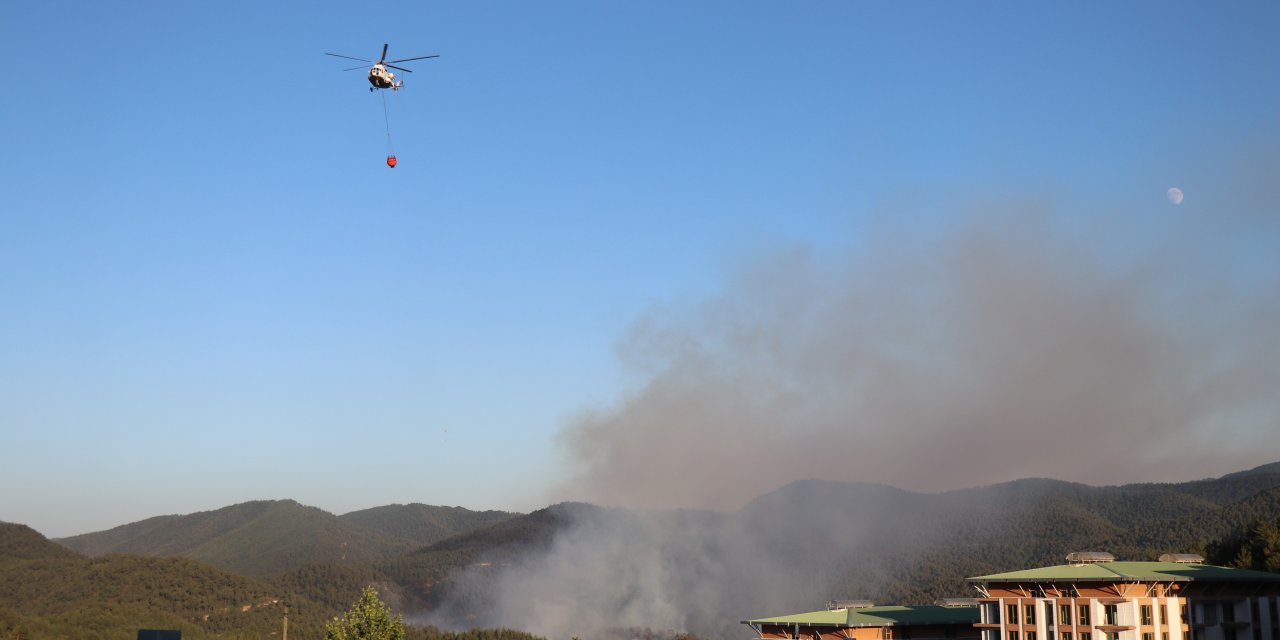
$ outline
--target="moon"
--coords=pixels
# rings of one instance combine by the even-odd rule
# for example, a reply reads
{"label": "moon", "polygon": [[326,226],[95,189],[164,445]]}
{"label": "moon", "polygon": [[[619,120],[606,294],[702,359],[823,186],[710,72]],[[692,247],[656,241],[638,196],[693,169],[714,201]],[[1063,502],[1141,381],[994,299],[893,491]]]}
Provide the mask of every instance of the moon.
{"label": "moon", "polygon": [[1174,205],[1178,205],[1182,203],[1184,199],[1184,195],[1182,190],[1176,187],[1168,188],[1166,195],[1170,203]]}

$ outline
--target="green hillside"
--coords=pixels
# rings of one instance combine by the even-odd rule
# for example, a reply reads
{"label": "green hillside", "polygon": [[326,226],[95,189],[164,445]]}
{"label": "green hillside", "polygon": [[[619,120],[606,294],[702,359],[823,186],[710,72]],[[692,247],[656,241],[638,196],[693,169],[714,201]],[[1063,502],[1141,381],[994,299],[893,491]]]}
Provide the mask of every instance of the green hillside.
{"label": "green hillside", "polygon": [[[92,637],[118,637],[124,627],[180,625],[194,637],[209,634],[269,636],[282,619],[282,602],[290,602],[291,630],[318,629],[325,617],[348,607],[364,585],[375,584],[392,607],[414,619],[477,627],[520,627],[521,617],[505,618],[500,587],[514,571],[528,584],[553,586],[538,579],[546,558],[557,557],[557,571],[607,569],[608,575],[662,575],[662,596],[677,603],[697,596],[701,605],[688,613],[687,630],[704,637],[728,637],[742,616],[760,612],[805,610],[831,598],[867,598],[880,603],[921,604],[940,597],[971,595],[965,577],[1060,563],[1069,550],[1107,550],[1124,559],[1149,559],[1171,551],[1216,552],[1228,562],[1252,539],[1273,535],[1280,524],[1280,475],[1271,465],[1221,478],[1184,483],[1099,487],[1045,479],[1031,479],[934,494],[916,493],[882,485],[817,481],[796,482],[760,497],[736,512],[632,511],[565,502],[521,516],[420,505],[394,505],[336,516],[289,501],[249,503],[189,516],[166,516],[62,542],[95,553],[125,549],[148,555],[184,555],[192,559],[107,555],[89,558],[72,552],[19,525],[0,525],[0,568],[9,579],[0,590],[0,639],[11,629],[26,629],[22,637],[58,637],[67,629],[110,629]],[[467,527],[475,527],[421,547],[417,542]],[[573,579],[559,572],[556,584],[573,586]],[[418,627],[412,637],[440,632]],[[592,601],[603,609],[624,604]]]}
{"label": "green hillside", "polygon": [[163,516],[125,525],[103,532],[86,534],[57,540],[68,548],[90,555],[121,553],[159,557],[179,556],[199,560],[242,575],[260,577],[277,575],[311,563],[332,563],[363,565],[408,552],[420,546],[414,540],[395,537],[350,522],[316,508],[301,505],[291,500],[249,502],[211,511],[179,516]]}
{"label": "green hillside", "polygon": [[298,596],[289,596],[263,583],[187,559],[109,555],[90,559],[46,540],[35,531],[20,525],[0,525],[0,596],[0,638],[134,638],[138,628],[180,628],[186,638],[262,638],[280,632],[286,602],[290,602],[290,626],[305,636],[321,633],[324,620],[332,613]]}
{"label": "green hillside", "polygon": [[[178,629],[189,640],[281,638],[287,606],[289,635],[302,639],[323,637],[325,621],[347,610],[371,575],[367,570],[347,566],[317,575],[312,587],[323,584],[331,591],[331,603],[318,604],[287,584],[306,585],[306,580],[279,580],[269,583],[236,575],[189,559],[144,557],[116,554],[89,558],[52,542],[24,525],[0,523],[0,616],[0,639],[133,640],[140,628]],[[450,632],[428,627],[408,627],[406,640],[541,640],[524,632],[504,629],[480,629],[464,632]],[[387,599],[399,611],[394,595]]]}
{"label": "green hillside", "polygon": [[36,531],[25,525],[0,522],[0,563],[23,560],[57,560],[77,558],[81,555],[62,546],[52,542]]}
{"label": "green hillside", "polygon": [[[1280,519],[1280,474],[1260,471],[1181,484],[1143,484],[1103,487],[1036,479],[937,494],[919,494],[835,483],[799,483],[752,503],[738,515],[746,520],[739,525],[765,541],[776,532],[789,540],[788,558],[799,571],[832,576],[829,587],[833,597],[857,597],[902,604],[925,604],[939,597],[968,595],[964,577],[1060,563],[1068,551],[1100,548],[1127,559],[1154,559],[1165,552],[1203,552],[1211,542],[1239,535],[1257,521]],[[831,557],[810,550],[832,548],[815,529],[770,527],[770,522],[796,522],[819,505],[835,518],[821,517],[822,529],[834,527],[858,541],[844,544],[834,567],[821,565]]]}
{"label": "green hillside", "polygon": [[1204,553],[1210,543],[1241,535],[1256,522],[1273,520],[1280,516],[1280,487],[1274,487],[1233,503],[1218,508],[1210,513],[1164,521],[1143,523],[1108,541],[1111,547],[1123,551],[1128,551],[1130,555],[1141,555],[1145,551],[1145,559],[1155,559],[1160,553],[1187,550]]}
{"label": "green hillside", "polygon": [[426,546],[456,535],[495,525],[518,515],[513,513],[500,511],[474,511],[460,507],[433,506],[417,503],[403,505],[395,504],[343,514],[340,519],[395,538],[412,541],[420,546]]}

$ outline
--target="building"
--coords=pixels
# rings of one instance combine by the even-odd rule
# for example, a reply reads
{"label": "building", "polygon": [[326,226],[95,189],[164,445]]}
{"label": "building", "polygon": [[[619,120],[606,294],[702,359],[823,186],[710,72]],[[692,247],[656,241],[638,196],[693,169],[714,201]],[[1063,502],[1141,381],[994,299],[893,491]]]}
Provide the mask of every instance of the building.
{"label": "building", "polygon": [[1280,596],[1280,574],[1205,565],[1199,556],[1168,554],[1156,562],[1116,562],[1109,553],[1089,552],[1069,554],[1069,564],[968,578],[980,593],[979,603],[981,640],[1280,640],[1280,614],[1276,597]]}
{"label": "building", "polygon": [[1199,556],[1169,553],[1156,562],[1117,562],[1110,554],[1099,552],[1069,553],[1068,564],[968,578],[981,597],[967,602],[945,601],[929,606],[874,607],[866,603],[829,603],[827,610],[743,621],[762,639],[823,640],[1280,640],[1280,574],[1205,565]]}
{"label": "building", "polygon": [[826,610],[768,618],[741,621],[753,629],[760,639],[847,640],[978,640],[979,633],[975,626],[979,619],[978,603],[973,600],[957,600],[922,606],[875,606],[861,602],[830,602]]}

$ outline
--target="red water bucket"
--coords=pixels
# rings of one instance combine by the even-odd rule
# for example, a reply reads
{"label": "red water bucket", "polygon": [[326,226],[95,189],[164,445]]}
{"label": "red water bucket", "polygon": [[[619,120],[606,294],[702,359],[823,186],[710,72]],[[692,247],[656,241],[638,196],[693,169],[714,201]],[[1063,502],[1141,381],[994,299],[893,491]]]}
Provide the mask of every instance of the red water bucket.
{"label": "red water bucket", "polygon": [[386,160],[387,165],[393,169],[397,164],[397,160],[395,155],[389,155]]}

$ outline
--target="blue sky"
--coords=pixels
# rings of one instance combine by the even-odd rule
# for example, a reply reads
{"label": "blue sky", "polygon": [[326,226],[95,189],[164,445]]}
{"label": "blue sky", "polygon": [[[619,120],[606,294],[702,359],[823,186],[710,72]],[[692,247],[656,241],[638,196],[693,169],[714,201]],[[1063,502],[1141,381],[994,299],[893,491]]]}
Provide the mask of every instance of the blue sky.
{"label": "blue sky", "polygon": [[[554,487],[575,473],[557,435],[586,413],[612,411],[648,383],[615,353],[641,318],[658,310],[693,308],[723,291],[742,265],[799,244],[832,263],[861,252],[888,215],[911,236],[945,228],[975,202],[1047,201],[1081,241],[1117,260],[1149,247],[1163,220],[1216,206],[1212,246],[1200,248],[1217,282],[1265,302],[1276,275],[1276,206],[1263,195],[1276,183],[1280,116],[1280,5],[1263,2],[1228,3],[518,2],[476,3],[114,3],[10,2],[0,7],[0,51],[11,64],[0,125],[0,485],[0,520],[26,523],[51,536],[78,534],[165,513],[188,513],[254,499],[291,498],[339,513],[398,501],[528,510],[557,498]],[[413,64],[399,93],[370,93],[362,72],[322,52],[375,58],[385,41],[393,58],[441,54]],[[1241,427],[1247,446],[1275,427],[1267,406],[1260,423]],[[385,97],[398,168],[386,168]],[[1280,459],[1280,450],[1246,446],[1259,463]],[[1119,210],[1128,215],[1111,230],[1097,218]],[[1188,199],[1175,209],[1164,194],[1180,186]]]}

